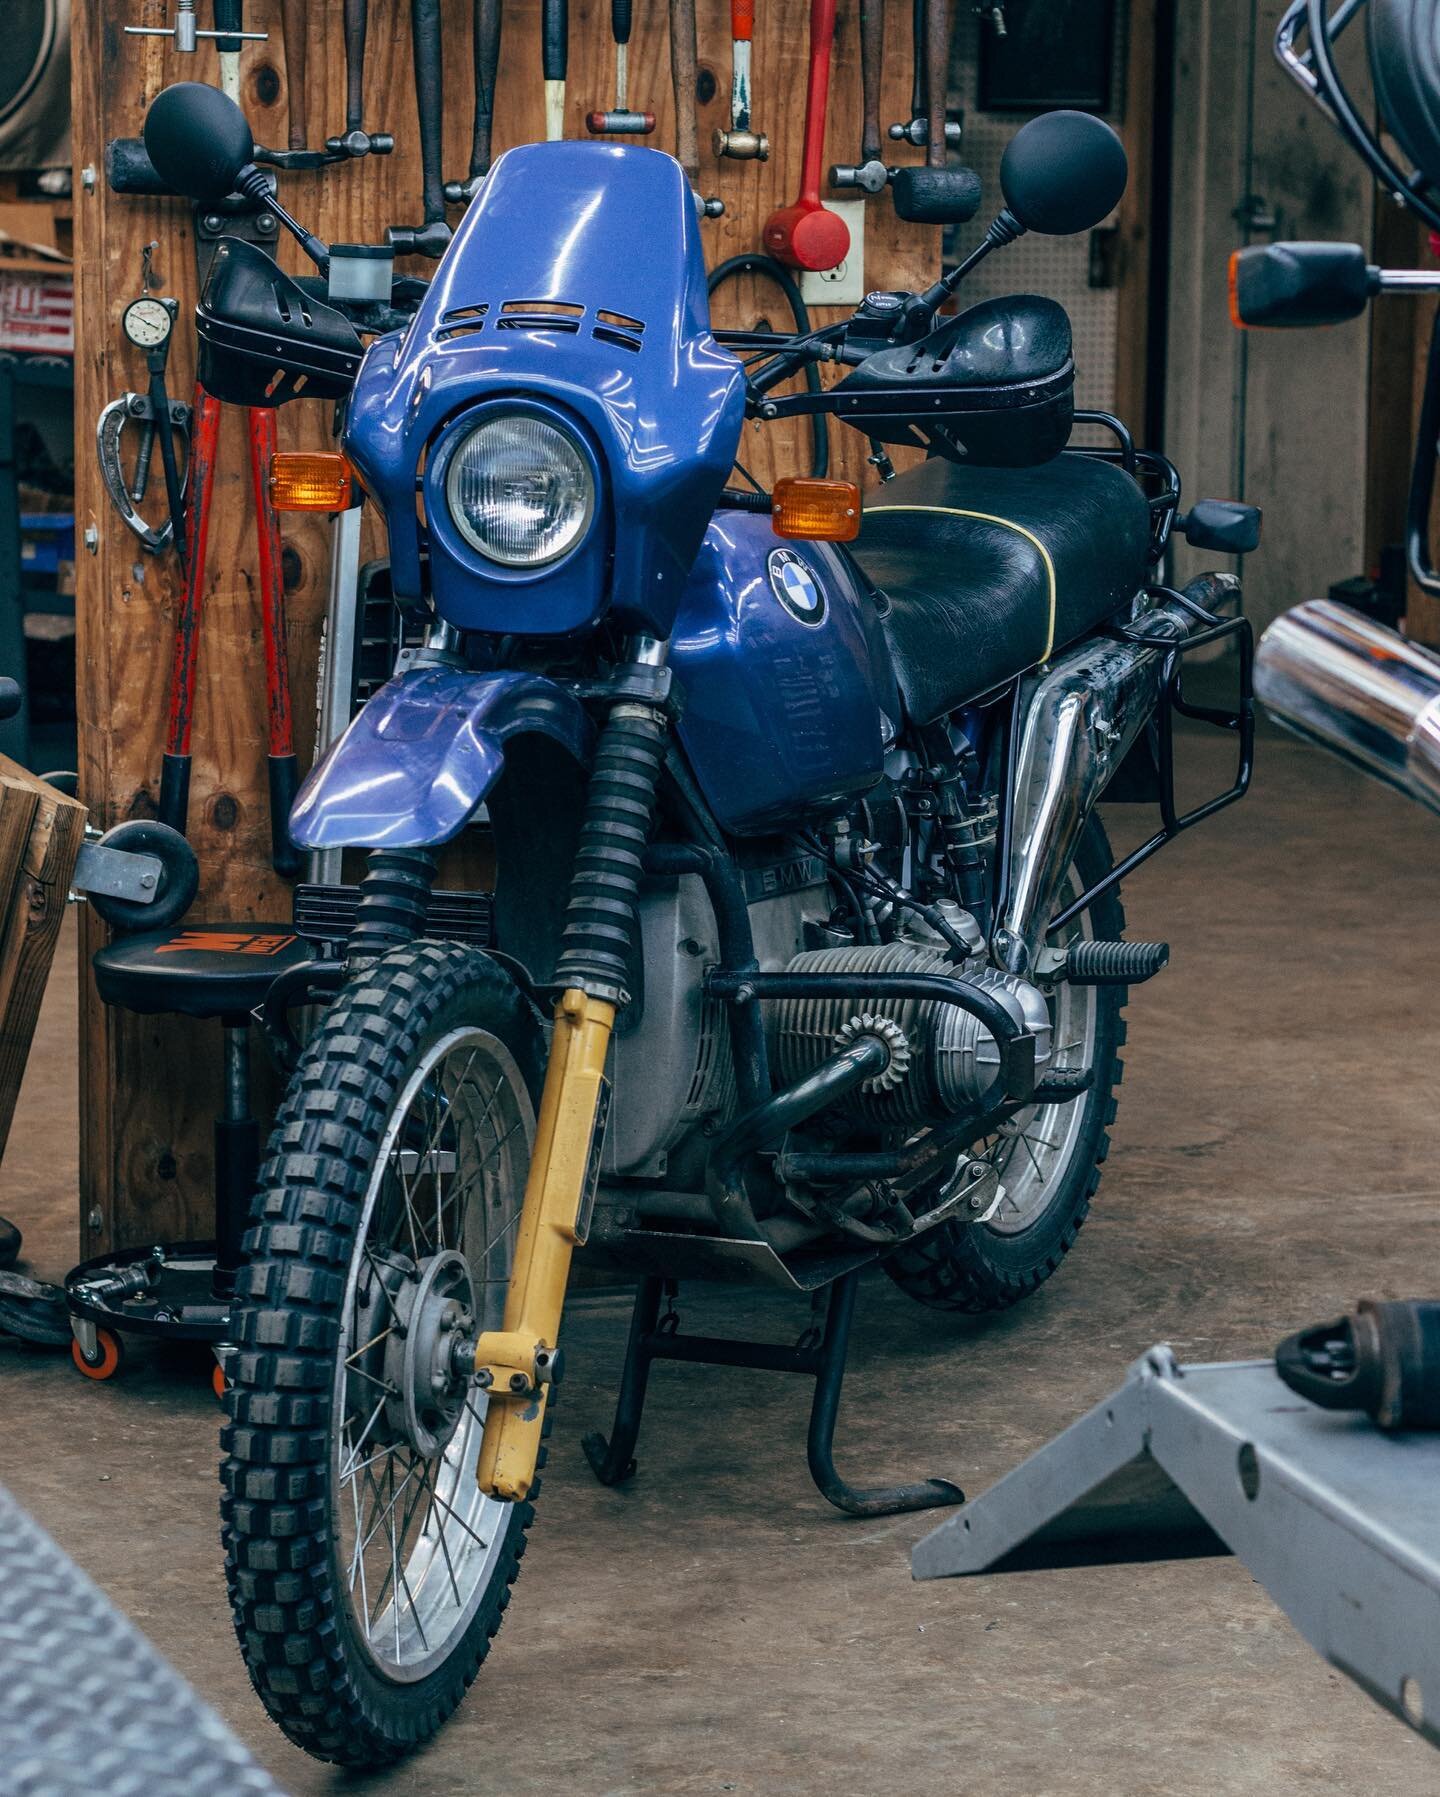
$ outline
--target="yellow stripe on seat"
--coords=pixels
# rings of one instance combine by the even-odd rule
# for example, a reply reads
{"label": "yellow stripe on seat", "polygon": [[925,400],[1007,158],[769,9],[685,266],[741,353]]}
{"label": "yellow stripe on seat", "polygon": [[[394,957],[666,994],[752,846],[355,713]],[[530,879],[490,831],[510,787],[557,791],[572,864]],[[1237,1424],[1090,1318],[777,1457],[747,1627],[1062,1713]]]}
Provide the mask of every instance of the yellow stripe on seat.
{"label": "yellow stripe on seat", "polygon": [[1057,611],[1057,581],[1053,561],[1047,547],[1033,532],[1011,520],[977,511],[945,506],[916,504],[872,505],[865,510],[866,517],[892,513],[927,513],[967,518],[1010,529],[1027,539],[1041,555],[1047,574],[1049,611],[1046,645],[1038,661],[1046,661],[1054,648]]}

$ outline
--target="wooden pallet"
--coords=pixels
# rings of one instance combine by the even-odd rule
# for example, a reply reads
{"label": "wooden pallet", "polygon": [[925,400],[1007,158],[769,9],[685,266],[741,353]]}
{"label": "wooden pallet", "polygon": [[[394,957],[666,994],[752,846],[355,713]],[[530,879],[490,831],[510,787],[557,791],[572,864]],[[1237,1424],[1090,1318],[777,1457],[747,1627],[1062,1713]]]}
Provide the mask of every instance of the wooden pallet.
{"label": "wooden pallet", "polygon": [[86,808],[0,755],[0,1160],[4,1153],[86,823]]}

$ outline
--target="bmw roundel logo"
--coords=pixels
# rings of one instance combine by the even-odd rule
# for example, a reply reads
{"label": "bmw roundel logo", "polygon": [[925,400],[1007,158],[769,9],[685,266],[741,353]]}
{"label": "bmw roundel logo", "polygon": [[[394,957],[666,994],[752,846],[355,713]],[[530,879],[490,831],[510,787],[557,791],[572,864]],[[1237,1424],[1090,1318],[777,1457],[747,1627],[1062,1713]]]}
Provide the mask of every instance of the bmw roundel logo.
{"label": "bmw roundel logo", "polygon": [[824,593],[809,568],[796,552],[787,548],[778,548],[770,552],[767,565],[770,584],[776,597],[789,614],[802,624],[810,626],[818,625],[824,619],[826,608]]}

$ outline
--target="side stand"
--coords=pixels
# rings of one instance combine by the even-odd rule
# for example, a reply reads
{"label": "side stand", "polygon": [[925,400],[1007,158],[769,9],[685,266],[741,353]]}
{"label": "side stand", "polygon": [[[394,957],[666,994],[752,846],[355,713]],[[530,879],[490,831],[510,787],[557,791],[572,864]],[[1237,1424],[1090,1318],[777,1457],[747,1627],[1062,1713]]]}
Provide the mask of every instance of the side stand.
{"label": "side stand", "polygon": [[611,1438],[594,1431],[581,1445],[598,1479],[606,1485],[618,1484],[636,1473],[634,1450],[639,1433],[651,1364],[658,1359],[799,1373],[815,1379],[807,1443],[807,1464],[817,1488],[831,1504],[853,1516],[873,1517],[964,1503],[964,1493],[952,1482],[937,1479],[884,1487],[853,1487],[838,1474],[833,1461],[833,1439],[847,1357],[859,1269],[855,1269],[831,1284],[822,1328],[813,1323],[793,1346],[678,1333],[679,1317],[673,1306],[660,1316],[661,1297],[673,1295],[674,1285],[654,1276],[643,1278],[637,1291]]}

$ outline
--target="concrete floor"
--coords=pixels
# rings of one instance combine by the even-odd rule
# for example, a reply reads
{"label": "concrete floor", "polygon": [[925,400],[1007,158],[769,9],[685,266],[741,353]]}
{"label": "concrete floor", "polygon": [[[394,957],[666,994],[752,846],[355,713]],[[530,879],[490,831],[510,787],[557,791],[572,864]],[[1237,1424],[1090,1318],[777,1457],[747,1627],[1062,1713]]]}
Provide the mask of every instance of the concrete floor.
{"label": "concrete floor", "polygon": [[[63,1359],[0,1346],[0,1478],[170,1656],[295,1795],[364,1788],[405,1793],[870,1793],[890,1788],[953,1797],[1440,1793],[1440,1758],[1317,1658],[1234,1561],[1204,1561],[912,1585],[907,1553],[928,1519],[850,1522],[827,1510],[803,1472],[804,1389],[773,1375],[671,1367],[656,1372],[637,1480],[624,1492],[599,1488],[578,1451],[582,1431],[605,1425],[627,1317],[623,1297],[582,1299],[567,1335],[566,1401],[529,1558],[489,1667],[437,1745],[405,1769],[368,1782],[311,1763],[285,1743],[253,1700],[226,1614],[216,1529],[216,1410],[203,1366],[136,1353],[116,1384],[86,1385]],[[1440,1222],[1429,1070],[1440,1057],[1433,942],[1440,832],[1421,814],[1300,746],[1266,739],[1252,799],[1181,842],[1131,883],[1130,933],[1172,941],[1173,967],[1132,999],[1129,1060],[1113,1154],[1098,1208],[1061,1275],[1027,1304],[984,1330],[920,1310],[880,1278],[862,1292],[839,1457],[853,1477],[947,1473],[977,1492],[1107,1391],[1144,1346],[1165,1338],[1190,1360],[1265,1354],[1291,1326],[1340,1310],[1354,1297],[1434,1291]],[[55,1277],[76,1253],[73,981],[67,964],[56,974],[0,1188],[0,1208],[26,1226],[35,1270]],[[802,1321],[793,1302],[708,1291],[687,1303],[689,1325],[793,1333]]]}

